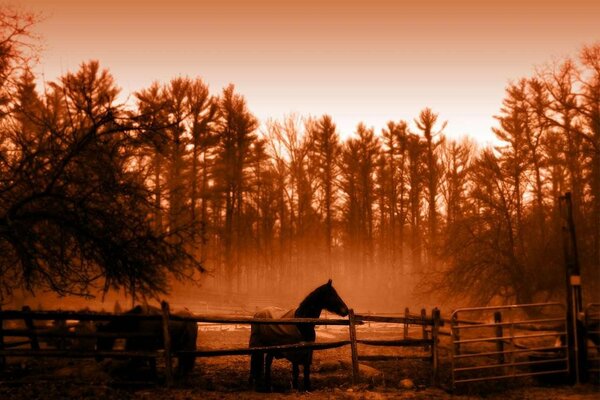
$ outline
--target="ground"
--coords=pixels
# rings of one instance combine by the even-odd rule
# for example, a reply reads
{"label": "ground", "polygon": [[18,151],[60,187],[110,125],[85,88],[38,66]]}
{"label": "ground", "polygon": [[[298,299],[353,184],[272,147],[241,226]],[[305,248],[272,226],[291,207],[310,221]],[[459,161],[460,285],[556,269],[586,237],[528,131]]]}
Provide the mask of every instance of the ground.
{"label": "ground", "polygon": [[[125,361],[107,360],[99,363],[94,360],[13,359],[0,378],[0,399],[22,400],[29,399],[154,399],[177,400],[210,399],[299,399],[389,399],[475,399],[479,398],[548,400],[553,399],[600,399],[600,386],[591,384],[571,386],[542,386],[531,380],[486,384],[475,389],[464,388],[452,394],[447,389],[450,384],[447,354],[441,353],[441,388],[432,387],[432,370],[429,362],[418,360],[363,362],[361,368],[361,381],[356,385],[352,384],[350,347],[315,352],[312,377],[313,391],[299,394],[291,389],[291,366],[286,360],[275,360],[273,367],[273,393],[255,393],[248,384],[249,360],[248,356],[234,356],[197,359],[195,369],[191,375],[171,388],[164,388],[161,368],[157,382],[151,384],[139,382],[146,372],[133,372]],[[233,327],[209,326],[199,330],[198,347],[205,349],[242,347],[247,345],[250,330],[246,327]],[[347,338],[347,327],[320,327],[317,331],[317,341],[343,340]],[[374,338],[398,338],[398,330],[359,327],[358,337]],[[359,347],[359,354],[398,354],[397,349]],[[402,354],[424,354],[423,349],[401,350]]]}

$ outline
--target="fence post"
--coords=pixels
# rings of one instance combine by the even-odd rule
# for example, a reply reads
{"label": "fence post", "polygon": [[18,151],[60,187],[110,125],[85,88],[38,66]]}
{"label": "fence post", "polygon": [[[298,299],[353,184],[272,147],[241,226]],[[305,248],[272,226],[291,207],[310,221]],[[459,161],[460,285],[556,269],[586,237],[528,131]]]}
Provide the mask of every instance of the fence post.
{"label": "fence post", "polygon": [[494,324],[498,324],[495,328],[495,334],[498,339],[496,342],[496,348],[497,352],[499,352],[498,356],[498,360],[499,364],[505,364],[504,347],[504,339],[502,339],[503,335],[503,326],[501,325],[502,321],[502,315],[500,311],[496,311],[494,314]]}
{"label": "fence post", "polygon": [[459,355],[461,354],[460,343],[455,343],[460,341],[460,330],[458,327],[458,317],[457,313],[452,315],[451,326],[451,332],[454,343],[453,346],[454,353],[455,355]]}
{"label": "fence post", "polygon": [[438,308],[434,308],[432,312],[432,344],[431,349],[432,353],[433,385],[437,386],[439,382],[439,328],[441,324],[441,320],[440,311]]}
{"label": "fence post", "polygon": [[406,306],[404,315],[405,317],[404,326],[404,330],[403,334],[404,336],[404,340],[406,340],[408,336],[408,329],[409,323],[408,325],[409,312],[409,308],[407,307]]}
{"label": "fence post", "polygon": [[40,348],[37,336],[35,333],[35,326],[32,319],[30,315],[27,314],[31,312],[30,306],[23,306],[21,310],[25,313],[24,316],[24,321],[28,330],[30,330],[30,334],[29,336],[31,343],[31,349],[39,352]]}
{"label": "fence post", "polygon": [[[4,343],[3,324],[3,320],[2,309],[2,305],[0,302],[0,351],[4,350]],[[1,372],[4,368],[6,361],[6,360],[4,356],[0,356],[0,370]]]}
{"label": "fence post", "polygon": [[172,364],[171,353],[171,344],[169,328],[169,313],[170,315],[169,304],[165,301],[161,301],[162,317],[163,336],[164,342],[164,351],[166,380],[166,384],[168,387],[172,386],[173,382]]}
{"label": "fence post", "polygon": [[[423,340],[428,340],[427,323],[426,318],[427,320],[426,314],[426,310],[423,308],[421,311],[422,332],[422,336]],[[429,346],[428,344],[424,344],[423,349],[425,351],[429,351]],[[434,311],[432,309],[432,320],[433,318],[433,313]]]}
{"label": "fence post", "polygon": [[350,308],[349,313],[349,330],[351,346],[352,364],[352,380],[354,385],[358,384],[359,378],[359,371],[358,358],[356,336],[356,332],[354,310]]}

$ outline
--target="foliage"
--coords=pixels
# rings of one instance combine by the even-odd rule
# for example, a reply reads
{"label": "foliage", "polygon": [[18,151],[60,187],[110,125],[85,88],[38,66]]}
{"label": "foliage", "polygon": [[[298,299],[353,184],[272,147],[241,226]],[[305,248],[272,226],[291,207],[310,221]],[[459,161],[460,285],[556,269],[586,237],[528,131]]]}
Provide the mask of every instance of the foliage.
{"label": "foliage", "polygon": [[[147,215],[152,213],[149,191],[137,172],[134,157],[136,130],[116,100],[119,91],[107,70],[101,70],[97,62],[90,62],[82,65],[79,71],[65,74],[58,82],[51,83],[47,92],[40,96],[36,93],[31,73],[23,66],[20,81],[13,87],[6,82],[2,89],[10,104],[2,120],[0,158],[0,246],[2,250],[0,290],[3,296],[18,288],[47,288],[60,294],[90,295],[98,288],[122,288],[147,295],[155,295],[168,289],[168,273],[180,278],[192,276],[194,270],[203,269],[185,248],[189,228],[183,225],[165,232],[153,230]],[[14,36],[9,35],[5,42],[17,47],[19,31],[14,27]],[[18,56],[19,51],[5,54],[5,58]],[[12,60],[8,59],[3,64],[11,66]]]}
{"label": "foliage", "polygon": [[[592,289],[599,283],[600,247],[600,44],[583,47],[577,59],[566,59],[539,69],[534,76],[510,83],[496,119],[497,146],[480,149],[467,139],[447,140],[436,112],[426,107],[412,122],[390,121],[380,134],[362,124],[343,142],[331,116],[301,118],[294,115],[266,122],[262,132],[244,97],[230,85],[214,96],[202,79],[176,78],[165,84],[156,83],[134,94],[137,104],[126,107],[117,103],[118,91],[111,75],[92,61],[54,83],[40,95],[25,60],[30,59],[32,17],[3,11],[0,53],[0,173],[0,264],[4,288],[45,286],[61,293],[86,293],[96,283],[154,294],[166,289],[170,272],[180,278],[191,277],[201,258],[212,271],[211,285],[229,292],[250,292],[294,298],[320,274],[335,278],[342,290],[360,283],[363,305],[392,307],[409,303],[418,282],[424,282],[430,293],[466,301],[466,293],[479,302],[526,302],[556,298],[564,291],[559,195],[572,191],[582,274]],[[284,284],[288,279],[297,282],[291,290]],[[368,299],[381,299],[378,305]]]}

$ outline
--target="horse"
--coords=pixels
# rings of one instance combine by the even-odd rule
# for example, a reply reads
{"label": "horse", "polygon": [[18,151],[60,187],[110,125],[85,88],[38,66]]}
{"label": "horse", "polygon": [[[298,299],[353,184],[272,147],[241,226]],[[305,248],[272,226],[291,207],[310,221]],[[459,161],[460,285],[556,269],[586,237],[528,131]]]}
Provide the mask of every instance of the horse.
{"label": "horse", "polygon": [[[160,319],[147,320],[133,319],[118,319],[97,326],[97,332],[114,333],[148,333],[150,336],[129,338],[125,339],[125,351],[152,351],[164,348],[163,325]],[[170,320],[169,325],[169,332],[171,340],[171,350],[175,352],[180,351],[196,351],[197,332],[197,322]],[[183,377],[192,371],[195,361],[195,355],[180,355],[178,359],[176,376]],[[155,307],[138,305],[123,314],[128,315],[162,315],[161,310]],[[113,349],[115,341],[115,337],[99,337],[96,346],[98,351],[109,351]],[[151,357],[149,361],[152,375],[156,376],[156,359]],[[188,316],[192,314],[186,311],[173,314],[179,316]],[[133,368],[141,366],[139,361],[132,361]],[[101,356],[97,358],[98,362],[102,360]]]}
{"label": "horse", "polygon": [[[250,385],[254,384],[256,391],[263,389],[270,392],[271,384],[271,367],[273,358],[287,358],[292,364],[292,385],[294,389],[298,390],[299,364],[303,364],[304,389],[309,392],[311,388],[310,379],[310,368],[312,361],[312,350],[302,350],[298,351],[267,351],[265,360],[265,353],[252,353],[250,365]],[[313,290],[300,304],[297,308],[287,311],[271,307],[260,310],[254,314],[254,318],[319,318],[323,309],[339,315],[343,317],[348,315],[348,308],[333,287],[331,278],[327,283]],[[293,344],[303,342],[314,342],[316,337],[314,324],[295,324],[291,325],[265,324],[252,324],[249,344],[249,348],[267,346]]]}

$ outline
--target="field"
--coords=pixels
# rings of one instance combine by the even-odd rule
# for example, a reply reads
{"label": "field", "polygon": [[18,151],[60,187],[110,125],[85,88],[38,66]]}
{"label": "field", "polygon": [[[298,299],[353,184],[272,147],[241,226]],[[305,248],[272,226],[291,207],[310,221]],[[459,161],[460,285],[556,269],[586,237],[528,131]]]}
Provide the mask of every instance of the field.
{"label": "field", "polygon": [[[592,384],[573,386],[542,386],[529,379],[514,382],[488,383],[474,389],[464,388],[452,395],[446,390],[431,386],[432,370],[429,362],[418,360],[375,361],[361,363],[361,381],[356,385],[352,384],[350,347],[315,352],[312,373],[313,392],[297,393],[291,389],[291,366],[286,360],[276,360],[273,365],[273,393],[253,393],[248,382],[249,359],[246,355],[197,359],[193,374],[169,389],[165,388],[160,381],[163,373],[159,367],[158,383],[151,384],[140,382],[146,379],[146,371],[132,372],[125,361],[107,360],[99,363],[94,360],[12,359],[1,379],[0,399],[62,399],[66,398],[89,399],[166,399],[171,400],[257,398],[287,399],[304,398],[374,399],[389,398],[414,399],[471,399],[483,397],[493,399],[600,399],[600,387]],[[242,326],[228,327],[215,325],[202,327],[199,332],[198,345],[200,349],[211,349],[241,347],[247,344],[250,329]],[[358,327],[359,338],[385,339],[398,338],[402,335],[401,329],[378,325]],[[359,346],[359,354],[393,354],[414,355],[425,354],[422,349],[402,349]],[[347,339],[347,327],[330,327],[317,328],[317,341],[323,341]],[[448,353],[441,349],[441,387],[449,388],[450,383]],[[419,337],[419,330],[411,328],[411,336]]]}

